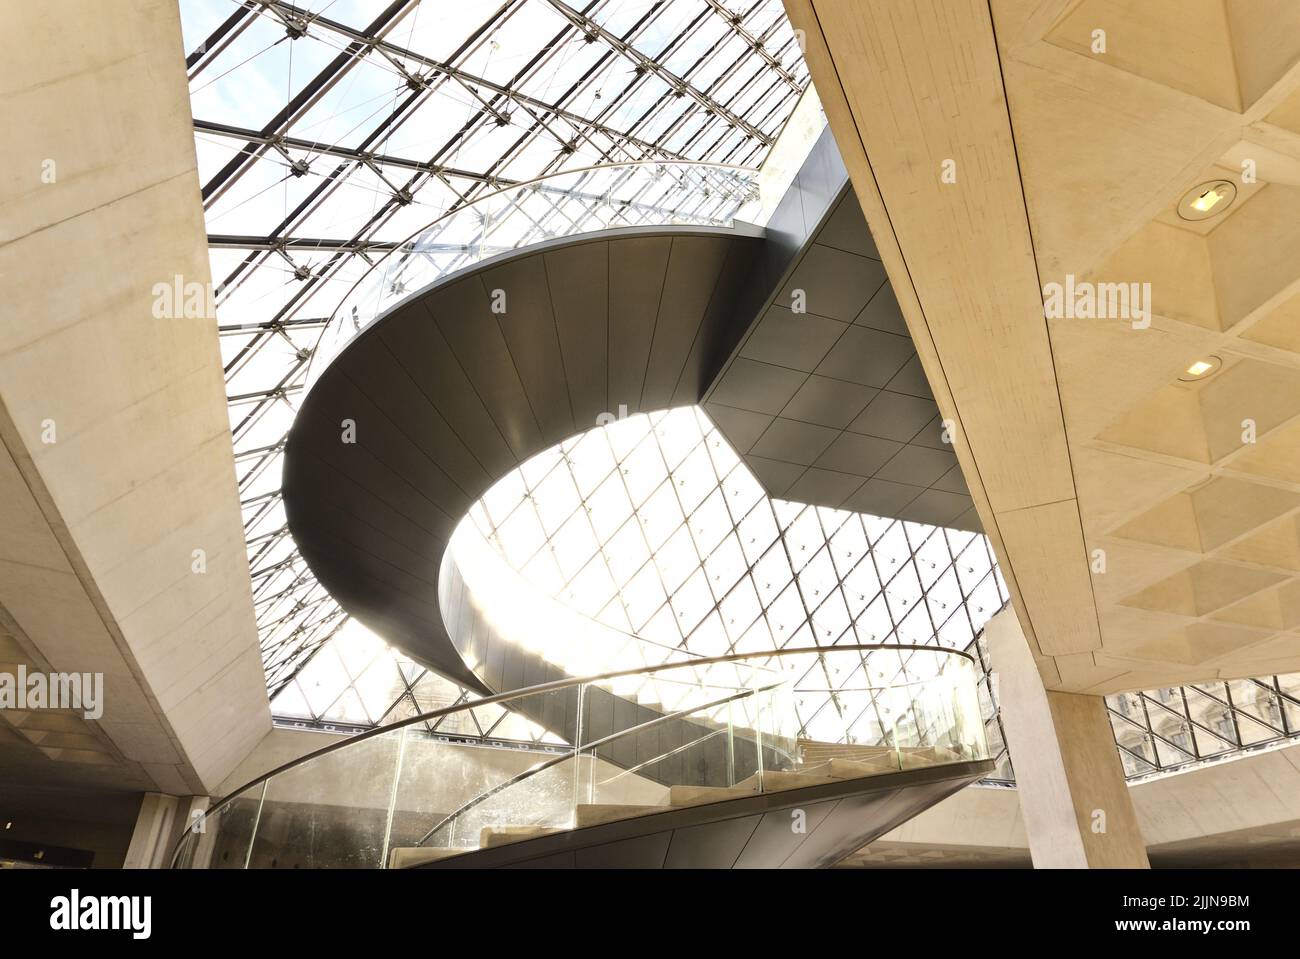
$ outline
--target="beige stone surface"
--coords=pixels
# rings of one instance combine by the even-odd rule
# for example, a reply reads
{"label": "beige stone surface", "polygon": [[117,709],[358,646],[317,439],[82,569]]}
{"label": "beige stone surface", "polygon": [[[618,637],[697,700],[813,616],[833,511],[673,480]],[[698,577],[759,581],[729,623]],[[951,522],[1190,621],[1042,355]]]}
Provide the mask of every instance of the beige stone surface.
{"label": "beige stone surface", "polygon": [[1002,726],[1015,771],[1019,799],[1034,865],[1040,868],[1144,868],[1148,865],[1144,842],[1102,697],[1046,691],[1015,614],[1007,609],[990,620],[985,630],[1000,705]]}
{"label": "beige stone surface", "polygon": [[[1300,342],[1294,332],[1300,275],[1300,6],[1285,0],[951,0],[785,0],[791,21],[807,33],[806,59],[940,409],[955,424],[955,451],[1046,683],[1056,691],[1091,694],[1300,669],[1300,635],[1282,613],[1287,588],[1300,582],[1300,459]],[[1145,316],[1047,317],[1043,287],[1063,283],[1150,284]],[[1189,222],[1176,213],[1184,194],[1213,179],[1236,184],[1236,200],[1211,219]],[[1234,621],[1227,609],[1255,595],[1276,615],[1238,608],[1251,622]],[[1192,363],[1209,358],[1218,366],[1200,381],[1181,379]],[[1094,30],[1104,30],[1105,49],[1094,49]]]}
{"label": "beige stone surface", "polygon": [[[0,285],[4,306],[0,326],[0,486],[8,493],[0,501],[0,621],[32,667],[105,673],[106,710],[92,730],[104,757],[96,785],[194,794],[211,790],[269,729],[269,710],[254,619],[215,320],[154,317],[155,283],[210,283],[178,14],[173,0],[115,4],[70,0],[59,4],[6,4],[0,12],[0,34],[24,40],[9,44],[0,71],[0,114],[9,150],[0,179]],[[66,778],[68,756],[51,755],[25,757],[21,775],[35,781]],[[194,550],[205,552],[206,572],[193,571]]]}
{"label": "beige stone surface", "polygon": [[[1300,865],[1300,745],[1258,753],[1134,785],[1128,788],[1148,853],[1155,865]],[[921,813],[854,856],[850,864],[878,866],[901,865],[1030,865],[1029,844],[1017,789],[971,786]]]}

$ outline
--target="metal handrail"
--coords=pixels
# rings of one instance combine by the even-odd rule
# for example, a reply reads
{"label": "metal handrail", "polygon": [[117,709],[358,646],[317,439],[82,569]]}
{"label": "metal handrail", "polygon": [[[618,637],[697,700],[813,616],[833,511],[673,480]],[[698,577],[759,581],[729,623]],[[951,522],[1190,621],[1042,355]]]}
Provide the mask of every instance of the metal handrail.
{"label": "metal handrail", "polygon": [[[194,825],[181,836],[171,858],[171,867],[175,866],[185,842],[198,822],[204,822],[250,789],[294,768],[336,751],[413,724],[482,707],[511,702],[525,697],[629,676],[648,675],[664,670],[765,658],[779,658],[789,655],[891,650],[940,652],[961,657],[978,666],[975,656],[965,651],[947,647],[912,644],[875,643],[831,646],[800,647],[748,653],[742,653],[665,663],[648,667],[644,666],[579,677],[556,680],[426,712],[342,739],[276,767],[254,778],[214,803]],[[768,672],[772,671],[761,666],[753,668]]]}

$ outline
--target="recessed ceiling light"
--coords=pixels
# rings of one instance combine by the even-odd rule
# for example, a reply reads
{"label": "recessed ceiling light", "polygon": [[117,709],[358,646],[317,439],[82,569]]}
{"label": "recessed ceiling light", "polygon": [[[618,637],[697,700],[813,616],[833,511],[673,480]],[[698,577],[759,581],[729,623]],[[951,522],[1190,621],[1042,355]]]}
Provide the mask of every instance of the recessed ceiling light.
{"label": "recessed ceiling light", "polygon": [[1220,368],[1221,364],[1221,358],[1211,355],[1191,363],[1179,377],[1180,381],[1189,382],[1202,381]]}
{"label": "recessed ceiling light", "polygon": [[1212,180],[1201,184],[1188,191],[1179,202],[1177,210],[1179,216],[1185,220],[1192,221],[1204,220],[1222,213],[1230,206],[1236,197],[1237,191],[1235,184],[1228,180]]}
{"label": "recessed ceiling light", "polygon": [[1226,198],[1226,191],[1222,193],[1216,188],[1211,189],[1200,195],[1190,204],[1192,209],[1198,212],[1209,213],[1218,203]]}

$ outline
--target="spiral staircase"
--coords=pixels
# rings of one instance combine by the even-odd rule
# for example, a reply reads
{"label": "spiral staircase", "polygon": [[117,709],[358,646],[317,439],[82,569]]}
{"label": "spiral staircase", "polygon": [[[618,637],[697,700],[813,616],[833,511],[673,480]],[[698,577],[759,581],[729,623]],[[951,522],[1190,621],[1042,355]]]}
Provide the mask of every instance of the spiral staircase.
{"label": "spiral staircase", "polygon": [[[830,865],[991,770],[976,691],[978,668],[966,654],[941,648],[883,645],[790,649],[715,657],[547,683],[427,713],[338,742],[260,777],[217,803],[175,851],[174,865],[191,868],[379,867],[384,868],[804,868]],[[620,719],[574,721],[575,741],[529,757],[528,766],[498,768],[452,811],[433,810],[428,801],[448,778],[463,774],[464,748],[427,733],[425,723],[450,715],[500,707],[545,715],[549,707],[583,709],[610,699],[642,708],[611,711]],[[793,705],[797,698],[832,693],[833,708],[815,724],[821,739],[809,738]],[[340,784],[358,782],[370,793],[370,801],[341,802]],[[809,678],[833,673],[844,678],[833,690]]]}
{"label": "spiral staircase", "polygon": [[[745,379],[763,365],[737,359],[753,330],[779,312],[781,290],[806,287],[855,324],[834,361],[853,369],[881,366],[869,344],[890,343],[879,386],[926,395],[904,362],[912,347],[904,332],[865,308],[886,281],[832,139],[824,132],[764,229],[740,222],[681,221],[604,227],[489,255],[488,228],[525,209],[541,183],[504,190],[484,209],[463,213],[484,260],[443,276],[436,247],[419,238],[391,255],[354,289],[328,324],[286,446],[283,491],[288,527],[316,578],[349,613],[418,662],[484,697],[414,716],[339,742],[264,774],[217,803],[175,851],[175,864],[193,868],[808,867],[829,865],[991,770],[971,657],[950,649],[899,644],[805,646],[705,657],[605,627],[539,594],[493,550],[465,535],[462,519],[499,479],[605,418],[719,401],[763,406],[763,388]],[[611,172],[610,190],[641,198],[681,180],[681,192],[743,185],[733,171],[635,165]],[[454,743],[436,732],[489,710],[504,711],[544,732],[542,745],[510,751]],[[752,447],[743,410],[718,407],[719,428],[740,454]],[[886,504],[845,504],[832,490],[808,488],[805,503],[871,511]],[[945,514],[908,517],[942,526],[966,506],[944,493]],[[861,482],[875,466],[840,464]],[[424,233],[436,240],[450,227],[435,223]],[[609,209],[637,209],[632,198]],[[763,458],[746,458],[758,476]]]}

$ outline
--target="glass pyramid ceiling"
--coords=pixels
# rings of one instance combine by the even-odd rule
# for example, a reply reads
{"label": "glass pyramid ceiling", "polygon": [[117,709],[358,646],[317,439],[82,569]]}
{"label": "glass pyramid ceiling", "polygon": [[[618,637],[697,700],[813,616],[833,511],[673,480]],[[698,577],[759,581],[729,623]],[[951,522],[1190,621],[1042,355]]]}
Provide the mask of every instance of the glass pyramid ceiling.
{"label": "glass pyramid ceiling", "polygon": [[[507,618],[519,621],[515,637],[572,675],[639,668],[646,664],[771,650],[881,643],[965,649],[1007,597],[986,538],[980,534],[771,499],[701,409],[692,407],[632,416],[592,429],[533,457],[494,485],[472,508],[452,539],[448,554],[461,567],[481,543],[492,549],[528,584],[501,590],[501,601],[522,606]],[[828,661],[809,653],[785,662],[809,688],[825,691],[799,696],[793,706],[810,737],[839,709],[872,709],[876,698],[836,693],[855,673],[847,656]],[[873,660],[872,678],[884,686],[920,678],[911,671],[930,661],[925,655],[901,648],[894,666],[884,657]],[[528,596],[545,597],[609,628],[586,633],[580,620],[538,630],[549,617]],[[504,578],[498,573],[475,577],[495,590]]]}
{"label": "glass pyramid ceiling", "polygon": [[[180,0],[193,115],[238,474],[268,690],[276,694],[347,619],[309,573],[288,534],[279,495],[281,452],[321,330],[349,289],[376,260],[426,224],[502,186],[565,170],[644,159],[705,161],[758,169],[809,81],[780,0],[495,0],[489,4],[433,0]],[[555,203],[549,216],[561,223],[593,200],[577,196]],[[545,219],[535,225],[537,237],[551,229]]]}
{"label": "glass pyramid ceiling", "polygon": [[582,434],[533,458],[494,485],[468,514],[481,535],[530,583],[586,616],[669,651],[714,656],[788,647],[894,642],[964,649],[1008,598],[984,535],[771,499],[701,409],[691,407],[631,417]]}

